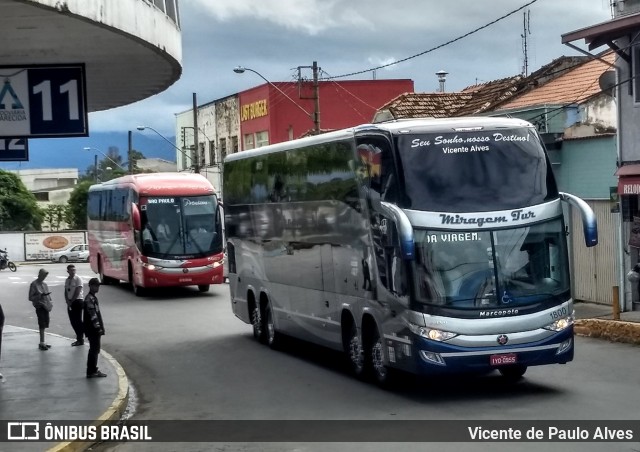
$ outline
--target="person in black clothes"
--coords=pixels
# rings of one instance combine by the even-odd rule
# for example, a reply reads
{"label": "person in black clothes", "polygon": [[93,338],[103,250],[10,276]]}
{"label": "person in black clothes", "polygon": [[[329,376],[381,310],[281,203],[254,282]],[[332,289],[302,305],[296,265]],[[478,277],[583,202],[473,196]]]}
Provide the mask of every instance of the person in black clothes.
{"label": "person in black clothes", "polygon": [[102,318],[98,301],[96,295],[99,290],[100,282],[97,278],[91,278],[88,283],[89,287],[89,292],[84,300],[83,316],[84,332],[90,344],[87,361],[86,378],[96,378],[105,377],[108,375],[98,370],[97,363],[101,345],[101,336],[105,335],[104,324]]}
{"label": "person in black clothes", "polygon": [[[634,267],[633,266],[633,271],[639,274],[640,274],[640,262],[636,263]],[[637,285],[638,295],[640,298],[640,278],[639,278],[635,281]]]}
{"label": "person in black clothes", "polygon": [[[1,357],[2,337],[2,332],[4,325],[5,321],[5,317],[2,308],[1,304],[0,306],[0,357]],[[0,372],[0,381],[3,381],[3,376]]]}

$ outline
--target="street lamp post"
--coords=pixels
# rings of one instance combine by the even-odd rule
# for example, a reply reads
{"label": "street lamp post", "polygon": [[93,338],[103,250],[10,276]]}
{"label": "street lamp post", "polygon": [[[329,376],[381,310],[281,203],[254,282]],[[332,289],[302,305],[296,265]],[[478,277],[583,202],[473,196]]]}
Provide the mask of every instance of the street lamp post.
{"label": "street lamp post", "polygon": [[[178,146],[152,127],[148,126],[144,126],[140,125],[141,126],[137,126],[137,130],[142,131],[148,129],[152,131],[174,147],[177,150],[186,157],[190,159],[193,164],[193,157],[188,154],[178,147]],[[199,168],[196,162],[194,165],[194,172],[199,174]]]}
{"label": "street lamp post", "polygon": [[236,73],[241,74],[247,71],[252,72],[257,75],[261,78],[267,83],[274,88],[306,114],[314,123],[314,129],[316,133],[320,132],[319,116],[318,107],[316,103],[316,110],[314,113],[310,113],[289,96],[276,85],[270,81],[257,71],[250,68],[245,67],[241,66],[237,66],[232,70]]}

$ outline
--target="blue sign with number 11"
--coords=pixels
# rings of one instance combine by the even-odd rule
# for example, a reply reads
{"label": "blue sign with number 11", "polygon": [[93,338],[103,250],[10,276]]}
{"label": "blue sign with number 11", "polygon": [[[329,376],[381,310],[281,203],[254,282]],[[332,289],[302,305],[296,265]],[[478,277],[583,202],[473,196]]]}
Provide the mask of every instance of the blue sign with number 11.
{"label": "blue sign with number 11", "polygon": [[85,69],[83,64],[58,66],[34,66],[14,67],[0,66],[0,137],[22,137],[27,138],[77,136],[88,136],[88,123],[86,101]]}

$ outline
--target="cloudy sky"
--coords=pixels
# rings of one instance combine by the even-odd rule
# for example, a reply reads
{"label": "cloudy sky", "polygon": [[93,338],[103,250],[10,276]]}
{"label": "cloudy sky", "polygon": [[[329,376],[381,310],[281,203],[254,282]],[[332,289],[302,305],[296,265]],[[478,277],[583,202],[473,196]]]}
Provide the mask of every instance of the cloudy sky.
{"label": "cloudy sky", "polygon": [[[90,115],[91,132],[128,130],[133,123],[149,125],[164,133],[173,135],[175,126],[174,114],[189,109],[194,91],[200,105],[263,83],[257,75],[247,72],[239,76],[232,71],[233,67],[241,65],[254,69],[271,81],[292,81],[297,66],[309,66],[316,60],[324,76],[337,76],[370,69],[409,58],[404,62],[349,78],[408,78],[414,80],[417,92],[435,91],[438,86],[435,71],[448,71],[446,90],[453,91],[477,83],[515,75],[523,71],[524,10],[530,11],[527,41],[529,73],[563,55],[576,55],[575,51],[560,43],[561,34],[611,19],[609,0],[489,0],[403,0],[396,2],[381,0],[180,0],[183,46],[183,73],[181,79],[163,93],[133,105]],[[422,55],[410,58],[473,31],[527,4],[531,5],[465,38]]]}
{"label": "cloudy sky", "polygon": [[[610,0],[401,0],[396,2],[384,0],[180,0],[183,52],[183,76],[164,92],[132,105],[89,115],[90,136],[86,138],[47,140],[31,140],[32,157],[28,163],[9,163],[1,166],[12,168],[56,165],[43,158],[54,150],[64,151],[70,158],[57,164],[84,169],[94,157],[81,149],[86,145],[105,150],[111,145],[126,150],[128,130],[134,130],[134,148],[139,132],[156,143],[141,150],[147,156],[163,157],[176,153],[170,145],[151,132],[135,131],[136,125],[149,125],[171,139],[175,133],[175,114],[190,109],[194,91],[200,105],[264,83],[257,75],[250,72],[235,75],[233,68],[239,65],[254,69],[271,81],[292,81],[298,66],[309,66],[316,60],[324,77],[337,77],[337,81],[352,78],[406,78],[414,80],[416,92],[434,92],[438,87],[436,71],[448,71],[446,91],[456,91],[470,85],[515,75],[523,71],[524,61],[523,40],[525,11],[530,11],[527,41],[529,74],[562,55],[577,55],[576,51],[560,43],[562,34],[611,19]],[[456,39],[487,25],[489,26],[461,39]],[[372,71],[368,70],[395,62],[399,63]],[[345,78],[339,76],[363,71],[357,75]],[[302,75],[312,76],[307,68]]]}

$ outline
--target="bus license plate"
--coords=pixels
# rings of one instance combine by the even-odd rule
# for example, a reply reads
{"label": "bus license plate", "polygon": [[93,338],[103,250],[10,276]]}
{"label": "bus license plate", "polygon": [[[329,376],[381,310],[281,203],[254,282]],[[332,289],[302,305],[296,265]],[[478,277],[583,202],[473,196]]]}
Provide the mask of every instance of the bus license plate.
{"label": "bus license plate", "polygon": [[514,353],[505,354],[490,355],[490,365],[494,366],[498,366],[512,364],[517,364],[517,355]]}

